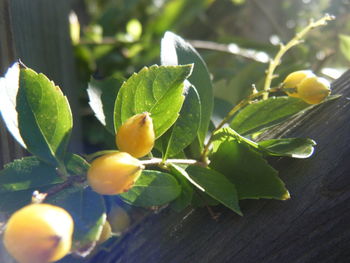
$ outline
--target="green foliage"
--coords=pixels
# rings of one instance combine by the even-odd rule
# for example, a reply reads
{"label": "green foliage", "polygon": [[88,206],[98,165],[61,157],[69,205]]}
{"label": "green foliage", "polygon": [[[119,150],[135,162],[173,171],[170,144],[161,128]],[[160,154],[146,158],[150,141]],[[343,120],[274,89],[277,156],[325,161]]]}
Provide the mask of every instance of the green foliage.
{"label": "green foliage", "polygon": [[89,188],[73,187],[60,192],[46,200],[50,203],[62,207],[68,211],[72,217],[74,221],[73,248],[74,250],[78,250],[82,254],[89,251],[90,247],[93,247],[101,234],[101,227],[104,223],[106,219],[106,213],[103,198],[102,196],[96,193]]}
{"label": "green foliage", "polygon": [[234,118],[230,125],[234,130],[243,135],[247,134],[251,134],[264,129],[269,128],[300,112],[310,107],[310,105],[302,101],[302,100],[290,97],[271,97],[271,98],[253,103],[247,106],[238,113]]}
{"label": "green foliage", "polygon": [[149,112],[153,120],[156,137],[160,137],[176,120],[181,109],[184,99],[183,93],[184,87],[183,81],[191,74],[192,68],[191,64],[184,66],[152,66],[149,68],[145,67],[138,73],[133,74],[122,86],[117,96],[114,111],[114,119],[115,131],[117,131],[121,124],[125,122],[129,118],[136,114],[144,112]]}
{"label": "green foliage", "polygon": [[[275,67],[270,67],[262,89],[262,73],[265,65],[259,62],[234,70],[237,74],[216,82],[217,91],[213,91],[212,78],[202,57],[190,43],[173,33],[167,31],[161,41],[161,66],[144,67],[136,73],[114,72],[113,76],[99,80],[91,79],[87,91],[90,107],[101,124],[114,136],[120,126],[128,119],[136,114],[148,111],[151,115],[157,140],[156,147],[148,156],[140,160],[136,169],[145,168],[129,190],[119,196],[125,203],[141,207],[152,208],[169,204],[176,212],[191,206],[195,207],[221,204],[242,216],[239,204],[240,199],[258,199],[262,198],[284,200],[290,198],[289,193],[277,172],[264,158],[272,156],[298,158],[308,158],[313,154],[316,143],[308,138],[278,138],[258,142],[254,140],[256,134],[260,134],[266,130],[314,107],[296,98],[281,96],[280,78],[274,78]],[[0,173],[0,212],[11,213],[30,202],[34,191],[47,194],[43,201],[63,207],[72,215],[75,225],[73,252],[88,255],[101,233],[101,228],[106,219],[105,198],[88,187],[86,178],[90,165],[83,157],[66,151],[73,124],[69,103],[59,88],[45,76],[15,62],[4,78],[0,78],[0,112],[12,135],[34,155],[9,163]],[[122,56],[137,60],[135,55],[147,48],[154,51],[147,42],[155,35],[159,35],[171,25],[186,24],[187,18],[209,6],[214,1],[165,1],[160,9],[162,13],[170,15],[169,19],[159,16],[144,24],[142,16],[136,20],[121,12],[118,23],[125,24],[125,32],[116,33],[110,24],[113,12],[123,10],[129,15],[142,1],[122,1],[125,5],[112,7],[102,14],[83,36],[92,43],[76,47],[92,68],[103,64],[103,74],[109,73],[109,60],[119,60],[121,55],[115,50],[127,50]],[[278,50],[281,56],[300,39],[298,35],[289,42],[288,48]],[[98,155],[116,151],[112,149],[90,154],[89,161]],[[107,35],[114,44],[89,47],[106,40]],[[343,52],[347,52],[347,38],[342,37]],[[251,86],[255,82],[258,89],[251,93]],[[244,5],[245,1],[231,1],[235,4]],[[279,56],[275,57],[275,66],[279,64]],[[277,88],[270,87],[273,78]],[[286,74],[288,70],[282,68],[279,72]],[[124,75],[132,75],[124,81]],[[189,11],[191,3],[195,9]],[[103,9],[103,4],[95,5]],[[93,53],[94,59],[88,58]]]}
{"label": "green foliage", "polygon": [[189,79],[190,83],[197,89],[200,99],[201,105],[201,120],[198,132],[198,139],[200,146],[203,144],[208,128],[213,109],[213,91],[210,76],[206,64],[198,53],[190,44],[185,42],[182,38],[170,32],[166,32],[161,43],[161,60],[163,65],[177,65],[194,63],[193,71]]}
{"label": "green foliage", "polygon": [[316,145],[315,141],[310,139],[298,138],[287,138],[285,139],[274,139],[258,142],[259,148],[266,152],[266,154],[273,156],[283,156],[295,158],[308,158],[313,154],[314,150],[314,146]]}
{"label": "green foliage", "polygon": [[114,78],[109,78],[102,80],[98,80],[92,79],[89,83],[87,91],[89,98],[89,104],[91,108],[94,112],[96,117],[106,128],[110,133],[114,134],[114,125],[113,114],[115,102],[117,94],[123,82],[118,79]]}
{"label": "green foliage", "polygon": [[180,185],[174,177],[170,174],[157,171],[149,170],[144,170],[141,175],[132,188],[127,192],[120,195],[123,200],[128,203],[137,206],[146,207],[159,206],[168,203],[178,197],[180,193],[181,189]]}
{"label": "green foliage", "polygon": [[18,125],[21,136],[27,147],[28,151],[36,155],[45,161],[52,163],[58,163],[62,162],[73,125],[72,116],[68,102],[66,98],[58,87],[43,74],[38,74],[30,69],[21,69],[19,79],[19,87],[17,96],[16,109],[18,113]]}
{"label": "green foliage", "polygon": [[235,212],[240,215],[242,215],[238,203],[238,196],[235,184],[233,184],[222,174],[216,171],[211,169],[198,166],[189,166],[186,171],[191,179],[197,184],[202,187],[207,194]]}
{"label": "green foliage", "polygon": [[210,167],[220,172],[228,178],[235,186],[237,190],[239,199],[249,199],[270,198],[284,200],[289,198],[289,194],[282,181],[277,176],[277,171],[270,166],[259,152],[255,150],[249,145],[243,141],[238,141],[237,139],[230,137],[222,138],[222,140],[216,150],[212,155]]}
{"label": "green foliage", "polygon": [[163,158],[166,159],[170,157],[174,157],[184,149],[190,144],[191,144],[197,135],[200,123],[200,112],[201,106],[199,96],[196,90],[193,86],[189,86],[185,95],[186,97],[182,108],[179,114],[179,117],[174,125],[168,131],[162,138],[162,144],[165,145],[163,152]]}
{"label": "green foliage", "polygon": [[175,165],[176,164],[171,164],[169,168],[171,172],[175,177],[178,181],[181,187],[181,191],[179,195],[176,199],[171,202],[171,208],[175,210],[176,211],[181,211],[190,205],[191,203],[194,192],[194,190],[188,178],[190,178],[185,170],[179,166]]}

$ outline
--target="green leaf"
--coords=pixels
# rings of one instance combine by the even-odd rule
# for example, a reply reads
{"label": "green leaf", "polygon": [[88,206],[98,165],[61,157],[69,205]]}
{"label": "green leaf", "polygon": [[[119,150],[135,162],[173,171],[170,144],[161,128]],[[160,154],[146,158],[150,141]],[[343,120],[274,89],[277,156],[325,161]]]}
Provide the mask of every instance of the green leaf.
{"label": "green leaf", "polygon": [[51,185],[63,182],[57,173],[55,167],[49,165],[40,161],[37,157],[31,156],[33,157],[27,157],[13,161],[12,163],[5,165],[4,169],[0,171],[0,195],[1,193],[33,189],[30,191],[34,191],[37,188],[44,186]]}
{"label": "green leaf", "polygon": [[138,113],[147,112],[151,113],[155,130],[156,138],[159,137],[171,127],[176,120],[181,109],[184,99],[183,93],[184,91],[184,81],[191,73],[192,69],[192,65],[178,66],[158,66],[154,65],[149,68],[145,67],[138,74],[134,73],[122,86],[118,94],[114,110],[114,119],[115,131],[117,131],[121,124],[125,122],[129,118]]}
{"label": "green leaf", "polygon": [[103,80],[99,80],[91,79],[88,85],[87,91],[89,99],[89,104],[94,112],[96,117],[107,129],[110,133],[115,134],[114,127],[113,117],[114,107],[118,92],[123,82],[115,78],[108,78]]}
{"label": "green leaf", "polygon": [[207,133],[213,109],[213,90],[210,76],[206,65],[204,61],[197,51],[188,43],[182,39],[182,38],[171,32],[166,32],[161,43],[161,57],[162,65],[174,65],[194,63],[193,71],[189,79],[192,85],[194,85],[198,92],[202,106],[201,109],[201,120],[200,127],[198,131],[198,135],[199,147],[202,147]]}
{"label": "green leaf", "polygon": [[251,104],[242,109],[239,113],[235,115],[230,125],[231,129],[232,128],[240,134],[244,135],[253,133],[273,126],[302,111],[313,107],[308,104],[297,98],[288,97],[282,96],[284,97],[272,97],[266,100],[262,100],[256,103]]}
{"label": "green leaf", "polygon": [[191,204],[193,193],[193,189],[190,183],[187,178],[189,178],[188,174],[187,173],[184,169],[179,166],[174,164],[170,164],[169,167],[171,172],[176,178],[181,186],[181,192],[179,196],[174,200],[173,200],[171,204],[171,208],[178,212],[181,211]]}
{"label": "green leaf", "polygon": [[175,156],[185,148],[195,139],[200,123],[200,102],[198,94],[196,90],[193,86],[190,86],[187,94],[182,108],[179,117],[173,126],[162,138],[168,142],[164,142],[167,146],[164,155],[164,159]]}
{"label": "green leaf", "polygon": [[70,187],[47,199],[47,202],[62,207],[67,210],[72,217],[74,221],[73,250],[80,250],[81,254],[85,249],[87,250],[94,246],[94,242],[98,239],[101,233],[103,225],[106,219],[106,213],[103,198],[102,196],[93,191],[90,188]]}
{"label": "green leaf", "polygon": [[31,202],[32,196],[33,191],[38,190],[41,192],[47,188],[33,188],[35,189],[30,189],[11,192],[6,192],[0,193],[0,211],[3,213],[11,214],[15,211],[28,204]]}
{"label": "green leaf", "polygon": [[274,139],[262,141],[258,143],[260,149],[262,149],[266,154],[274,156],[284,156],[296,158],[307,158],[312,155],[314,151],[314,146],[317,144],[313,140],[305,138],[286,138],[284,139]]}
{"label": "green leaf", "polygon": [[203,188],[207,194],[217,200],[221,203],[235,212],[240,215],[242,215],[242,213],[239,206],[238,199],[237,191],[235,185],[230,182],[224,175],[216,171],[211,169],[198,166],[189,166],[186,170],[191,179]]}
{"label": "green leaf", "polygon": [[90,164],[84,159],[80,156],[76,154],[67,153],[65,159],[65,164],[68,171],[73,174],[78,175],[85,175],[87,172],[90,166]]}
{"label": "green leaf", "polygon": [[181,188],[176,179],[170,174],[152,170],[144,170],[132,188],[127,192],[120,195],[123,200],[127,203],[137,206],[146,207],[155,206],[159,206],[168,203],[178,197],[181,191]]}
{"label": "green leaf", "polygon": [[26,148],[25,144],[20,134],[18,127],[18,115],[16,109],[16,97],[18,92],[19,84],[18,86],[19,81],[20,67],[18,63],[14,63],[7,71],[4,78],[0,78],[0,112],[3,119],[9,131],[15,139],[22,147]]}
{"label": "green leaf", "polygon": [[342,34],[339,34],[340,46],[341,53],[343,54],[348,61],[350,61],[350,36]]}
{"label": "green leaf", "polygon": [[43,74],[38,74],[30,69],[21,69],[19,79],[19,88],[17,98],[16,109],[18,113],[18,124],[21,135],[27,147],[28,151],[37,156],[44,161],[52,163],[60,163],[63,159],[72,128],[72,117],[69,105],[67,99],[62,93],[60,89]]}
{"label": "green leaf", "polygon": [[210,158],[211,162],[210,167],[224,174],[236,187],[238,193],[239,199],[249,199],[270,198],[284,200],[289,198],[289,194],[284,184],[277,174],[277,171],[270,166],[262,156],[262,155],[244,141],[240,141],[228,136],[226,140],[222,141]]}

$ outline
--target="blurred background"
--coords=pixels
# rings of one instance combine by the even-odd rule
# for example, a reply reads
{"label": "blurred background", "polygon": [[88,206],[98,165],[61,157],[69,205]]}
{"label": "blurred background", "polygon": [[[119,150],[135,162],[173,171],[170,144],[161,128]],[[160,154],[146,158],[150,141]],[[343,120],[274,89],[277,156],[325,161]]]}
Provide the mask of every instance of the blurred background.
{"label": "blurred background", "polygon": [[331,22],[327,26],[315,29],[307,37],[304,43],[289,51],[277,71],[279,77],[275,80],[274,85],[292,71],[300,69],[310,69],[332,80],[338,77],[349,67],[350,51],[350,0],[190,0],[75,0],[70,17],[71,36],[74,47],[74,53],[78,75],[81,87],[79,95],[81,107],[83,134],[87,152],[94,151],[95,147],[114,148],[114,140],[96,120],[88,106],[86,88],[91,76],[100,79],[112,76],[122,80],[143,67],[160,63],[160,40],[166,31],[172,31],[190,42],[204,58],[212,75],[216,104],[214,116],[220,116],[250,91],[253,83],[259,89],[263,82],[268,61],[277,52],[279,43],[285,43],[289,40],[312,19],[318,19],[326,13],[336,16],[336,20]]}

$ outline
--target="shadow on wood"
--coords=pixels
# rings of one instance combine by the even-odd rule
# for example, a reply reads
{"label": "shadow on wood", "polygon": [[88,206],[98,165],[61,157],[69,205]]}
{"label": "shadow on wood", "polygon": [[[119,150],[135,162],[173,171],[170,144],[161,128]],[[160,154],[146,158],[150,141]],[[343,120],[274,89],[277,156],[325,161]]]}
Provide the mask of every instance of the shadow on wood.
{"label": "shadow on wood", "polygon": [[287,137],[308,137],[314,139],[317,143],[316,151],[310,159],[298,160],[284,158],[271,160],[272,165],[279,171],[291,194],[291,199],[287,201],[263,200],[247,200],[240,203],[245,217],[240,217],[223,207],[214,207],[214,212],[220,212],[221,216],[217,222],[212,219],[206,209],[188,210],[178,214],[167,209],[158,214],[149,215],[143,222],[132,229],[108,252],[101,251],[89,262],[114,263],[120,262],[127,263],[161,263],[214,262],[218,263],[229,262],[251,263],[262,262],[266,263],[311,262],[349,262],[350,258],[350,141],[350,71],[333,84],[334,93],[343,94],[341,98],[324,104],[273,131],[274,135]]}

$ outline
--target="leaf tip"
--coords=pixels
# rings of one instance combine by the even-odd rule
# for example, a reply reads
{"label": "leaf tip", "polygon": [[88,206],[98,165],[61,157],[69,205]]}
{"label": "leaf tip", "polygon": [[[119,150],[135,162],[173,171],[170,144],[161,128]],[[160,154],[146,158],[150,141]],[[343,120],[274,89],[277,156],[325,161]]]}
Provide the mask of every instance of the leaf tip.
{"label": "leaf tip", "polygon": [[282,195],[281,200],[287,200],[291,198],[290,194],[288,190],[286,190],[286,192]]}

